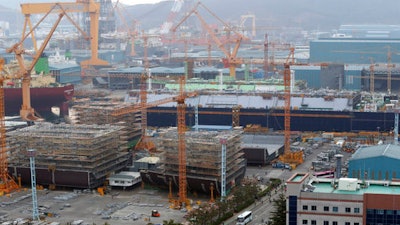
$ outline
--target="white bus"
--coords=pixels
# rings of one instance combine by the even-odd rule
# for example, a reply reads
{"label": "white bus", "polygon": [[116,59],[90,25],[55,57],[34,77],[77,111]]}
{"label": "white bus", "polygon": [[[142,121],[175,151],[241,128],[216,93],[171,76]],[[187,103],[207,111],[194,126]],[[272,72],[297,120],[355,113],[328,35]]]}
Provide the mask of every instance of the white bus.
{"label": "white bus", "polygon": [[251,220],[252,222],[252,211],[246,211],[244,212],[237,217],[237,220],[236,225],[245,225],[249,223]]}

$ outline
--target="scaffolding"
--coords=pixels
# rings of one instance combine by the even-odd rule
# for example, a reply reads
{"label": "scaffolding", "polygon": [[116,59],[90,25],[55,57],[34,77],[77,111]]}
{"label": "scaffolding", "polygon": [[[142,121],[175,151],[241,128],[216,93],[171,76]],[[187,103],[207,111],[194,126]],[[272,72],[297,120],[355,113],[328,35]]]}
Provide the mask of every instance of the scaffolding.
{"label": "scaffolding", "polygon": [[80,105],[76,105],[72,107],[73,114],[73,124],[95,124],[99,125],[112,124],[124,127],[123,134],[122,138],[127,141],[129,145],[134,145],[129,143],[139,139],[141,136],[141,115],[140,111],[121,114],[115,112],[119,110],[123,109],[127,106],[118,102],[113,102],[97,101]]}
{"label": "scaffolding", "polygon": [[[221,161],[222,155],[222,145],[220,141],[222,139],[226,139],[226,179],[227,183],[235,183],[239,171],[242,171],[246,164],[243,151],[241,147],[241,139],[242,129],[233,129],[235,130],[223,131],[187,131],[185,135],[186,145],[187,178],[197,178],[213,180],[221,182],[221,176],[222,166],[225,164]],[[161,131],[159,137],[157,138],[159,142],[158,145],[163,154],[161,156],[161,162],[164,166],[164,172],[167,174],[178,174],[178,156],[177,129],[173,127]]]}
{"label": "scaffolding", "polygon": [[[36,125],[13,131],[8,133],[8,144],[10,147],[10,160],[9,166],[10,170],[15,176],[20,175],[22,180],[29,183],[30,177],[24,177],[24,173],[21,172],[21,168],[29,168],[29,159],[26,155],[28,149],[36,149],[37,153],[35,160],[36,167],[38,172],[37,183],[53,187],[62,185],[72,187],[93,188],[99,186],[105,181],[106,177],[112,173],[120,170],[127,166],[131,163],[131,155],[126,149],[126,140],[119,138],[124,132],[122,126],[108,125],[81,125],[59,124],[41,123]],[[82,180],[64,177],[61,176],[61,171],[64,173],[73,171],[78,174],[86,174],[87,180]]]}

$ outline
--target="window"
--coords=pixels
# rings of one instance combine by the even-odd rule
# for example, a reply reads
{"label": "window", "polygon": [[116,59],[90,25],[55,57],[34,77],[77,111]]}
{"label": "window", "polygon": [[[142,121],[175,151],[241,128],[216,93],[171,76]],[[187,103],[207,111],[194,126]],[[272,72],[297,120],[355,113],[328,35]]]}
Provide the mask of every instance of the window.
{"label": "window", "polygon": [[303,205],[303,210],[308,210],[308,205]]}
{"label": "window", "polygon": [[317,206],[313,205],[312,207],[311,205],[311,210],[314,211],[318,210],[317,209]]}
{"label": "window", "polygon": [[350,225],[350,222],[345,222],[345,225]]}
{"label": "window", "polygon": [[324,220],[323,225],[329,225],[329,221],[325,221]]}
{"label": "window", "polygon": [[351,84],[355,83],[354,82],[354,76],[352,75],[350,75],[346,77],[346,83]]}
{"label": "window", "polygon": [[345,210],[346,213],[350,213],[351,212],[351,208],[350,207],[346,207]]}
{"label": "window", "polygon": [[354,225],[359,225],[359,223],[357,222],[355,222]]}
{"label": "window", "polygon": [[324,206],[324,211],[329,211],[329,206]]}
{"label": "window", "polygon": [[311,225],[316,225],[316,223],[317,225],[316,220],[311,220]]}
{"label": "window", "polygon": [[308,224],[308,220],[302,220],[302,224],[304,225]]}
{"label": "window", "polygon": [[332,207],[332,211],[334,212],[338,212],[338,207],[334,207],[336,206]]}
{"label": "window", "polygon": [[354,213],[360,213],[360,208],[354,208]]}
{"label": "window", "polygon": [[332,224],[333,225],[338,225],[338,222],[337,221],[333,221]]}

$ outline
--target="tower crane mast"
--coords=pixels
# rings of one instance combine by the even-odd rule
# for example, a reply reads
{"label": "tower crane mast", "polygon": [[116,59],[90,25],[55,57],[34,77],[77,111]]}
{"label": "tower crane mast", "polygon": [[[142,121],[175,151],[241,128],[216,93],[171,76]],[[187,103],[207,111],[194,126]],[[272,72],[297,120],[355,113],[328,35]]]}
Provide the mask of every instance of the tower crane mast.
{"label": "tower crane mast", "polygon": [[14,179],[9,175],[8,170],[8,152],[6,144],[6,137],[5,118],[4,95],[4,81],[11,78],[10,74],[4,68],[4,59],[0,59],[0,71],[1,75],[0,80],[0,193],[9,193],[19,188]]}
{"label": "tower crane mast", "polygon": [[178,144],[179,172],[179,202],[181,205],[187,203],[187,189],[186,166],[186,142],[185,138],[186,124],[185,119],[186,109],[184,89],[185,83],[185,79],[183,76],[179,81],[179,94],[177,98],[177,119],[178,123],[177,127],[178,135]]}
{"label": "tower crane mast", "polygon": [[294,48],[290,48],[290,52],[284,64],[284,103],[285,101],[284,108],[284,153],[286,154],[290,153],[290,135],[291,131],[290,124],[291,114],[290,116],[291,96],[291,76],[290,65],[295,63],[294,62]]}
{"label": "tower crane mast", "polygon": [[291,130],[290,124],[291,114],[290,109],[291,111],[291,74],[290,65],[293,65],[295,63],[294,56],[294,48],[291,46],[289,55],[286,60],[284,64],[284,98],[285,102],[284,107],[284,154],[278,158],[285,163],[293,164],[297,165],[303,163],[303,152],[292,152],[290,148]]}

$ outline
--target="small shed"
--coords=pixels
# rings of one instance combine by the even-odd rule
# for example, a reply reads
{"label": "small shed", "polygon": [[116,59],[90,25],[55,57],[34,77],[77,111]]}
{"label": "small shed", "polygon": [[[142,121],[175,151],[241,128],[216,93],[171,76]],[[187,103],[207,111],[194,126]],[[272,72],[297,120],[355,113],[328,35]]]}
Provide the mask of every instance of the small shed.
{"label": "small shed", "polygon": [[141,177],[139,172],[122,171],[118,173],[110,176],[108,179],[109,183],[110,186],[115,187],[121,187],[125,188],[127,187],[131,187],[139,183],[141,183]]}

